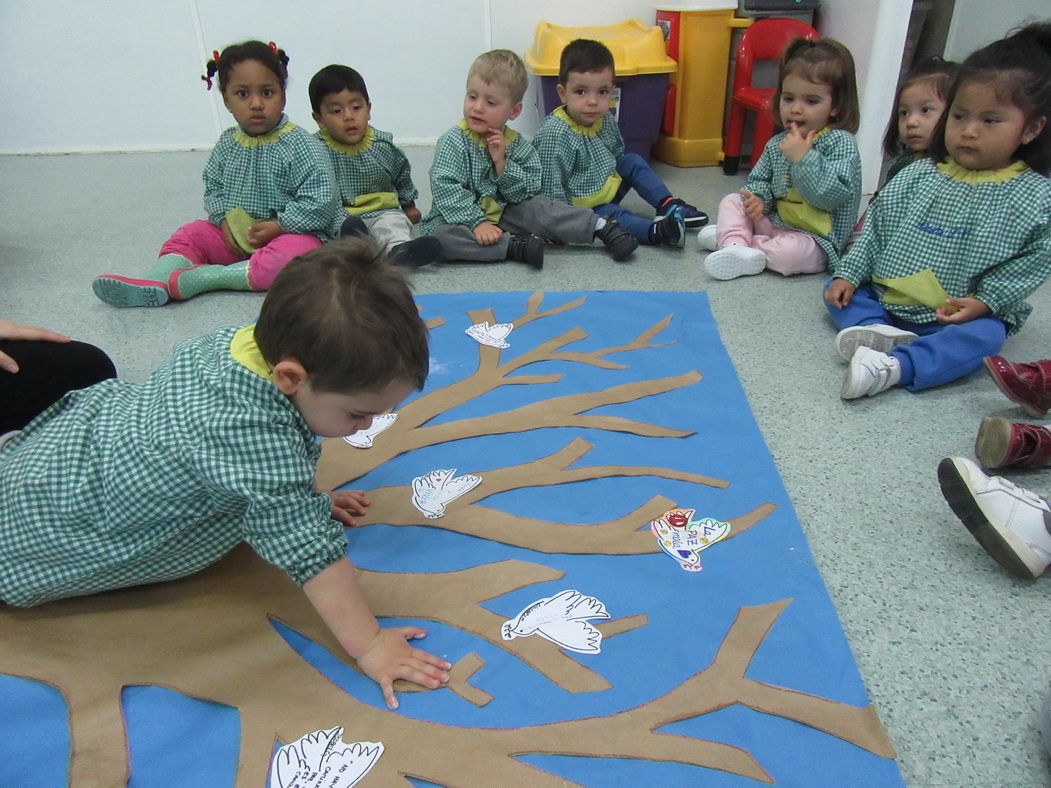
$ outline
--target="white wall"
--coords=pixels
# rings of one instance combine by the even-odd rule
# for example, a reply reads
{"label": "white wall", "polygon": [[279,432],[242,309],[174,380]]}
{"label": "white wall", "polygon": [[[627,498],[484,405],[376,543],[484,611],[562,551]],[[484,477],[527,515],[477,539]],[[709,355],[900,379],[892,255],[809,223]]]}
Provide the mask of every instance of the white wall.
{"label": "white wall", "polygon": [[1012,0],[1008,3],[993,3],[986,0],[956,0],[946,44],[946,57],[955,60],[962,60],[973,51],[1004,36],[1013,28],[1027,21],[1051,19],[1051,3],[1047,0]]}
{"label": "white wall", "polygon": [[[274,40],[291,55],[287,111],[292,119],[313,130],[306,90],[311,75],[330,62],[346,63],[363,72],[373,103],[373,122],[405,142],[431,142],[459,117],[466,71],[473,57],[491,47],[506,47],[522,53],[530,46],[536,22],[543,20],[565,25],[613,24],[635,16],[652,22],[655,8],[645,0],[607,0],[603,2],[544,0],[384,0],[368,3],[357,0],[318,0],[302,5],[281,0],[137,0],[50,0],[4,0],[0,6],[0,49],[5,55],[5,68],[0,70],[0,93],[4,98],[4,123],[0,125],[0,153],[209,148],[231,119],[214,90],[209,94],[199,77],[212,50],[243,39]],[[530,134],[537,124],[531,93],[517,128]]]}
{"label": "white wall", "polygon": [[[5,68],[0,70],[5,122],[0,125],[0,153],[59,152],[209,148],[231,120],[215,90],[208,93],[199,77],[210,51],[250,37],[276,41],[291,54],[287,111],[295,121],[314,129],[305,89],[311,75],[332,61],[352,65],[363,73],[371,92],[374,125],[392,131],[401,143],[430,143],[458,118],[466,70],[472,58],[489,47],[506,47],[522,54],[531,45],[536,24],[542,20],[568,26],[607,25],[633,18],[654,20],[654,3],[649,0],[443,0],[386,0],[380,4],[349,0],[315,0],[306,7],[280,0],[113,0],[103,3],[96,0],[4,0],[0,8],[0,51],[5,52]],[[855,54],[862,107],[860,140],[867,192],[874,190],[880,169],[880,137],[890,110],[912,0],[825,0],[820,19],[821,33],[841,39]],[[999,20],[994,28],[970,9],[989,5],[983,0],[956,0],[968,9],[954,30],[958,42],[979,29],[998,35],[1006,25]],[[538,124],[531,87],[522,116],[512,125],[530,135]],[[1048,0],[1023,0],[1034,7]]]}
{"label": "white wall", "polygon": [[869,0],[825,0],[820,13],[820,33],[841,40],[854,55],[862,122],[857,137],[863,168],[862,194],[871,195],[878,185],[882,158],[882,139],[893,103],[913,0],[880,0],[874,3]]}

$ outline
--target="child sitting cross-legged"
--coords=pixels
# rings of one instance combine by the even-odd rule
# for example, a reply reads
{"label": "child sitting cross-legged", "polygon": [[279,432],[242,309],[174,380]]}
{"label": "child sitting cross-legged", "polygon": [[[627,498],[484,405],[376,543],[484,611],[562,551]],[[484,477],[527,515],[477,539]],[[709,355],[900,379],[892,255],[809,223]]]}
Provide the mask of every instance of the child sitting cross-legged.
{"label": "child sitting cross-legged", "polygon": [[343,528],[370,504],[360,491],[318,492],[314,476],[321,449],[316,436],[344,436],[368,427],[376,415],[387,412],[424,383],[429,365],[427,333],[406,283],[371,241],[357,239],[315,249],[293,260],[272,282],[256,325],[223,328],[176,345],[172,359],[140,385],[113,379],[67,394],[0,446],[0,602],[20,606],[178,578],[200,571],[244,541],[264,560],[286,571],[361,670],[379,684],[390,708],[397,707],[391,684],[400,677],[434,689],[447,680],[450,664],[407,643],[426,634],[416,626],[382,629],[370,611],[349,559]]}
{"label": "child sitting cross-legged", "polygon": [[620,224],[596,216],[590,209],[556,202],[539,194],[541,187],[541,163],[534,146],[505,124],[520,114],[528,79],[521,59],[510,50],[494,50],[477,57],[469,70],[461,120],[438,139],[431,172],[432,209],[421,225],[421,233],[435,235],[442,244],[442,260],[485,261],[514,260],[542,269],[544,256],[543,239],[574,244],[590,244],[598,237],[615,260],[625,260],[637,247],[637,242]]}
{"label": "child sitting cross-legged", "polygon": [[338,234],[344,237],[369,234],[388,250],[393,263],[418,266],[433,262],[440,256],[440,242],[432,237],[410,238],[412,224],[420,222],[421,214],[414,204],[418,193],[412,181],[410,165],[405,155],[394,143],[391,133],[378,130],[370,125],[372,107],[364,80],[357,71],[346,66],[333,64],[321,69],[311,80],[308,89],[314,119],[320,127],[317,136],[324,144],[334,169],[337,188],[344,211],[340,213]]}
{"label": "child sitting cross-legged", "polygon": [[[609,115],[614,89],[614,58],[609,49],[598,40],[576,39],[566,46],[561,55],[557,92],[563,104],[543,120],[533,140],[543,166],[543,193],[553,200],[592,208],[599,215],[623,225],[641,244],[685,246],[685,229],[699,229],[708,223],[707,215],[672,195],[666,185],[641,156],[624,152],[624,143],[615,118]],[[637,216],[619,205],[631,187],[658,212],[655,220]]]}

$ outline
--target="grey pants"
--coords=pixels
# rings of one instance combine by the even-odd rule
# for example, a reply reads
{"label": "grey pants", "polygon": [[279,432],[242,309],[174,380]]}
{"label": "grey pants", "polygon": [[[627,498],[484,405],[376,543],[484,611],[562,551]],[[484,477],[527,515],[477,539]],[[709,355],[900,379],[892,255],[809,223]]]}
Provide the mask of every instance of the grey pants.
{"label": "grey pants", "polygon": [[559,241],[574,244],[592,244],[597,218],[591,209],[559,203],[542,196],[536,196],[517,204],[509,205],[505,208],[498,225],[504,232],[497,243],[487,246],[479,244],[475,239],[472,229],[463,225],[443,224],[436,227],[433,234],[442,244],[442,260],[485,261],[506,260],[510,234],[523,235],[534,234],[546,240]]}

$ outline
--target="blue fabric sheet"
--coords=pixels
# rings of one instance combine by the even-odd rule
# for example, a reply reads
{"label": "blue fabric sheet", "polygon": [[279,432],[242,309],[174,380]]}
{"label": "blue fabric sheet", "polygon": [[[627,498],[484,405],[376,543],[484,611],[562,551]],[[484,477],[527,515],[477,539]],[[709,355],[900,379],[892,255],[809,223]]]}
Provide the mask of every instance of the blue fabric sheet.
{"label": "blue fabric sheet", "polygon": [[[650,476],[607,478],[505,492],[484,499],[480,505],[525,516],[581,525],[620,517],[660,494],[706,518],[731,519],[770,501],[778,508],[748,531],[702,553],[703,572],[685,572],[665,553],[629,556],[548,554],[463,535],[436,527],[374,525],[347,532],[351,560],[361,568],[439,573],[515,557],[565,572],[563,579],[527,587],[482,603],[508,619],[532,602],[571,587],[601,600],[614,618],[647,613],[646,626],[602,641],[601,654],[573,656],[613,684],[606,692],[568,693],[510,653],[467,633],[428,621],[388,620],[387,625],[420,624],[431,633],[417,645],[454,662],[473,650],[486,662],[471,682],[495,697],[486,707],[475,707],[448,691],[402,694],[400,713],[449,725],[503,728],[607,715],[643,704],[667,692],[710,663],[740,608],[791,599],[758,649],[746,678],[858,706],[870,703],[835,612],[702,293],[591,292],[546,294],[542,310],[587,296],[581,307],[528,323],[512,332],[501,358],[508,360],[573,327],[582,327],[589,337],[561,349],[573,353],[626,344],[669,314],[671,325],[650,341],[662,346],[605,356],[626,369],[603,369],[571,361],[545,361],[515,374],[564,374],[558,383],[506,386],[438,417],[432,424],[499,412],[543,399],[698,370],[702,380],[674,391],[592,411],[695,432],[686,438],[657,438],[585,428],[559,427],[445,443],[401,455],[348,486],[361,489],[404,484],[437,467],[472,473],[527,462],[553,453],[580,436],[595,447],[573,465],[647,465],[689,471],[730,481],[729,489],[720,489]],[[236,770],[238,731],[235,710],[159,688],[131,687],[123,691],[134,786],[230,785]],[[896,763],[803,724],[734,705],[706,715],[667,724],[660,732],[724,742],[747,750],[780,786],[903,786]],[[0,785],[22,785],[31,766],[40,786],[65,785],[69,743],[64,704],[57,690],[25,679],[0,676],[0,729],[6,753],[0,760]],[[468,293],[419,296],[424,317],[446,320],[432,331],[432,371],[425,393],[470,375],[476,367],[479,346],[466,333],[468,311],[493,307],[497,322],[510,321],[524,312],[528,293]],[[761,784],[747,778],[697,766],[617,758],[524,754],[519,760],[584,785],[741,786]],[[383,706],[376,687],[309,640],[275,622],[284,639],[341,688],[367,704]],[[344,741],[374,740],[346,719]]]}

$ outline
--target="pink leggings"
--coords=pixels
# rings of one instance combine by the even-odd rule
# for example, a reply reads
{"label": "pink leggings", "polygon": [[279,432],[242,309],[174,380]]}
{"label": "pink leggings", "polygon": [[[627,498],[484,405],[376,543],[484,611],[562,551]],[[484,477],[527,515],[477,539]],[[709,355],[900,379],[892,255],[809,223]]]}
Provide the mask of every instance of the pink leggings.
{"label": "pink leggings", "polygon": [[732,193],[723,198],[719,205],[717,217],[717,247],[722,248],[730,244],[738,244],[762,251],[767,256],[767,267],[786,276],[824,271],[827,265],[827,256],[811,235],[803,232],[784,229],[774,226],[767,217],[754,224],[745,212],[740,193]]}
{"label": "pink leggings", "polygon": [[[228,248],[222,230],[208,221],[197,220],[179,228],[161,247],[160,255],[175,254],[185,257],[195,266],[208,264],[226,265],[246,259],[245,253],[236,254]],[[266,291],[279,272],[295,257],[323,245],[319,239],[312,235],[287,233],[278,236],[249,256],[248,279],[249,284],[255,291]]]}

